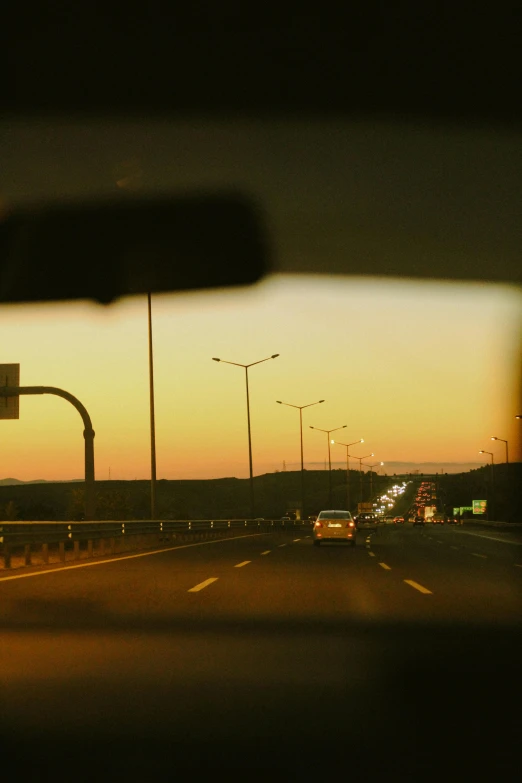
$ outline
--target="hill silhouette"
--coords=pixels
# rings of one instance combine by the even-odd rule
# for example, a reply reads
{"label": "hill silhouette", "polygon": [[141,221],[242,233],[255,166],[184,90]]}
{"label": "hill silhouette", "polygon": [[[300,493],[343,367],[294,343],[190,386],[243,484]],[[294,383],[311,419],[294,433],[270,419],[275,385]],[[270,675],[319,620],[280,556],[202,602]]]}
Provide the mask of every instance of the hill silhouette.
{"label": "hill silhouette", "polygon": [[[227,519],[250,518],[249,479],[231,478],[203,480],[158,480],[156,487],[157,517],[161,519]],[[513,522],[522,520],[518,489],[522,484],[522,462],[508,465],[496,465],[493,486],[489,466],[459,474],[445,474],[437,477],[441,509],[449,511],[455,506],[470,505],[473,499],[489,499],[494,518]],[[0,519],[39,520],[58,521],[80,519],[82,514],[84,482],[54,482],[38,481],[26,483],[8,479],[14,483],[0,485]],[[150,482],[146,480],[116,481],[96,481],[97,519],[150,519]],[[278,519],[297,506],[300,499],[300,471],[283,471],[254,477],[255,515],[269,519]],[[328,471],[305,471],[305,515],[315,514],[328,506]],[[380,475],[363,473],[362,500],[369,501],[371,485],[374,497],[398,481],[395,476]],[[332,470],[332,508],[346,508],[346,470]],[[354,511],[361,492],[360,473],[352,469],[350,473],[350,510]],[[411,477],[416,481],[422,480],[422,474]]]}

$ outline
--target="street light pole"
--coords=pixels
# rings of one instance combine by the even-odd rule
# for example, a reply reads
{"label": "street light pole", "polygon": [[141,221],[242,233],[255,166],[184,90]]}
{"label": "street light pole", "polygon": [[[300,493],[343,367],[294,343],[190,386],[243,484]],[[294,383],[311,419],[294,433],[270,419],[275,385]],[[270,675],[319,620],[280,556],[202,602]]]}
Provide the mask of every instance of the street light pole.
{"label": "street light pole", "polygon": [[245,368],[246,389],[247,411],[248,441],[249,458],[250,498],[250,502],[251,518],[254,519],[254,506],[255,508],[254,497],[253,472],[253,461],[252,452],[251,431],[250,409],[249,398],[248,371],[248,365]]}
{"label": "street light pole", "polygon": [[491,437],[492,442],[493,441],[501,441],[505,443],[506,459],[506,464],[509,464],[508,451],[508,440],[497,437]]}
{"label": "street light pole", "polygon": [[346,510],[349,511],[350,499],[350,482],[349,461],[350,457],[349,452],[349,447],[358,443],[363,443],[365,439],[361,439],[357,441],[349,444],[342,443],[337,441],[333,441],[338,445],[346,446],[346,506]]}
{"label": "street light pole", "polygon": [[373,465],[366,464],[364,465],[370,468],[370,501],[372,500],[373,492],[373,468],[379,465],[384,465],[384,462],[380,462]]}
{"label": "street light pole", "polygon": [[359,499],[359,503],[362,503],[362,460],[368,457],[376,456],[372,452],[371,454],[363,456],[364,457],[355,457],[355,459],[358,459],[360,464],[359,466],[360,480]]}
{"label": "street light pole", "polygon": [[486,454],[490,455],[491,459],[490,467],[491,485],[491,496],[490,509],[490,514],[488,514],[488,520],[490,517],[490,515],[493,516],[494,486],[494,453],[483,450],[479,450],[479,454]]}
{"label": "street light pole", "polygon": [[151,309],[151,294],[147,293],[148,303],[148,338],[149,360],[149,386],[150,408],[150,424],[151,446],[151,520],[156,519],[156,454],[155,431],[154,385],[153,364],[152,318]]}
{"label": "street light pole", "polygon": [[248,373],[248,369],[253,366],[278,357],[278,353],[264,359],[246,365],[213,357],[213,361],[225,363],[241,367],[245,369],[246,390],[247,412],[248,438],[249,464],[250,496],[250,510],[251,518],[253,519],[255,515],[254,483],[253,478],[253,466],[252,451],[251,432],[250,411],[249,394]]}
{"label": "street light pole", "polygon": [[347,427],[347,425],[343,425],[339,427],[329,430],[325,430],[320,428],[314,427],[310,425],[310,428],[323,432],[327,434],[328,448],[329,472],[329,505],[331,508],[332,502],[332,498],[331,475],[331,461],[330,438],[331,433]]}
{"label": "street light pole", "polygon": [[300,417],[300,439],[301,461],[301,510],[304,517],[304,458],[303,439],[302,416],[303,409],[318,404],[322,403],[326,400],[319,400],[319,401],[302,406],[287,403],[280,401],[276,401],[277,403],[298,409]]}

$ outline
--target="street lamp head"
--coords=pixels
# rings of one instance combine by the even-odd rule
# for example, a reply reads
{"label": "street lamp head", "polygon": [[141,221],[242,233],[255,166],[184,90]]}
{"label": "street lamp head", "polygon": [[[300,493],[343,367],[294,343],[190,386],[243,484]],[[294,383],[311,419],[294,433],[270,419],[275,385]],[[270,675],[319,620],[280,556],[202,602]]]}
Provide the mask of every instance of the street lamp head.
{"label": "street lamp head", "polygon": [[322,403],[326,401],[323,399],[318,401],[320,403]]}
{"label": "street lamp head", "polygon": [[334,444],[335,442],[332,438],[330,441],[331,444]]}
{"label": "street lamp head", "polygon": [[316,428],[311,425],[309,425],[310,428],[314,429]]}
{"label": "street lamp head", "polygon": [[274,359],[278,357],[279,355],[280,354],[275,354],[270,357],[270,358]]}
{"label": "street lamp head", "polygon": [[493,436],[489,439],[494,440],[498,440],[498,438],[494,436]]}
{"label": "street lamp head", "polygon": [[218,362],[222,361],[218,358],[214,358],[213,356],[212,360]]}
{"label": "street lamp head", "polygon": [[359,443],[360,441],[360,443],[364,443],[364,439],[360,439]]}
{"label": "street lamp head", "polygon": [[275,401],[279,404],[283,404],[282,401]]}

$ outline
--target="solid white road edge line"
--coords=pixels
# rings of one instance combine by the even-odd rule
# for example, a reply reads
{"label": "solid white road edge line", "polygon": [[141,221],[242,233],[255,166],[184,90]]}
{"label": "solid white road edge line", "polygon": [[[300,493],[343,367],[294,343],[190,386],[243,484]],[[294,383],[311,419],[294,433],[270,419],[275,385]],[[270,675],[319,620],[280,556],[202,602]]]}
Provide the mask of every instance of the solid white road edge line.
{"label": "solid white road edge line", "polygon": [[80,568],[100,565],[148,556],[197,546],[201,546],[239,539],[259,536],[265,534],[249,534],[245,536],[230,537],[223,539],[217,539],[210,541],[198,542],[144,552],[107,559],[103,559],[82,563],[76,565],[64,566],[43,571],[33,572],[0,577],[0,581],[8,581],[16,579],[39,576]]}
{"label": "solid white road edge line", "polygon": [[469,532],[471,531],[454,531],[458,535],[469,535],[499,542],[513,545],[518,546],[522,546],[522,542],[518,541],[513,541],[484,534]]}

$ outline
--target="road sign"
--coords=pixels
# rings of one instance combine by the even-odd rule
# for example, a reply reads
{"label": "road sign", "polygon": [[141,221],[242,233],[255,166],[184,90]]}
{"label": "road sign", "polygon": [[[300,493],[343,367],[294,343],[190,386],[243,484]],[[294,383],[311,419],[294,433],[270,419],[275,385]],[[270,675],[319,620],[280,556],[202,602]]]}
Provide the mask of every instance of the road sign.
{"label": "road sign", "polygon": [[[20,364],[0,364],[0,386],[17,387],[20,385]],[[19,396],[13,396],[11,397],[4,397],[0,398],[0,419],[19,419]]]}
{"label": "road sign", "polygon": [[473,514],[485,514],[487,510],[487,500],[472,500],[472,506]]}

